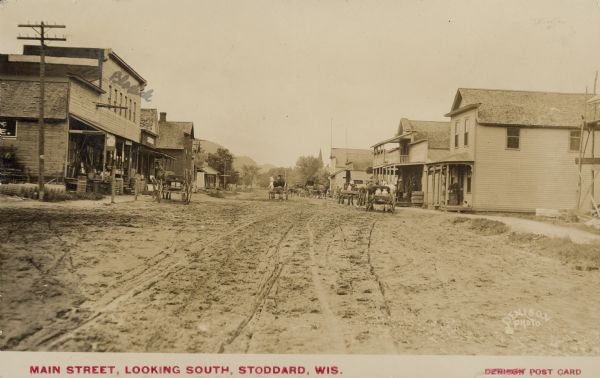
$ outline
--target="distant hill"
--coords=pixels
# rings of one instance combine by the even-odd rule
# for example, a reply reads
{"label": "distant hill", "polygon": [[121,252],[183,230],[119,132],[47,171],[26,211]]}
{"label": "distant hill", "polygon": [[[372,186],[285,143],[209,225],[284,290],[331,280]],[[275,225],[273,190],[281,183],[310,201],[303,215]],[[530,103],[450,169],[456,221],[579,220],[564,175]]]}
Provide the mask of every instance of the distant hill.
{"label": "distant hill", "polygon": [[225,148],[225,147],[217,143],[202,139],[200,139],[200,146],[203,151],[207,153],[216,153],[219,147],[220,148]]}
{"label": "distant hill", "polygon": [[[234,169],[240,171],[243,165],[254,165],[258,166],[255,160],[250,157],[246,156],[237,156],[234,151],[229,151],[234,154]],[[208,140],[200,139],[200,145],[203,151],[207,153],[216,153],[219,148],[227,148],[219,144]]]}
{"label": "distant hill", "polygon": [[257,166],[258,164],[252,158],[245,156],[235,156],[234,159],[233,165],[235,170],[241,171],[242,166],[247,165],[252,165]]}
{"label": "distant hill", "polygon": [[259,169],[259,173],[265,173],[269,171],[270,169],[277,168],[275,165],[269,164],[261,164],[263,165],[259,165],[260,171]]}

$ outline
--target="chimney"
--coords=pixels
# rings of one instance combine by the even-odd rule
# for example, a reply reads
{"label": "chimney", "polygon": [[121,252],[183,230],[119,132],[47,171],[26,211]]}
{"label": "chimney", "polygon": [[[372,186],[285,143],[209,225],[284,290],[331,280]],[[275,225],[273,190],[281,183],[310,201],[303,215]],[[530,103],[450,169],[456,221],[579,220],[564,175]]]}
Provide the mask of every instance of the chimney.
{"label": "chimney", "polygon": [[162,122],[166,122],[166,118],[167,114],[166,112],[160,112],[160,117],[159,121]]}

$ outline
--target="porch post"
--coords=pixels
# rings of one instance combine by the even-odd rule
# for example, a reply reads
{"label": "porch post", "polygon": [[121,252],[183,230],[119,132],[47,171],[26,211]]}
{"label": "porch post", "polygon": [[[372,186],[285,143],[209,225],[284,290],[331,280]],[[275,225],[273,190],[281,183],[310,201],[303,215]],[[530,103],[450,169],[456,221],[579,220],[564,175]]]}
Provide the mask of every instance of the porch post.
{"label": "porch post", "polygon": [[448,202],[449,190],[450,172],[450,164],[447,164],[446,169],[445,189],[445,191],[444,203],[447,207],[449,200]]}
{"label": "porch post", "polygon": [[428,207],[428,197],[429,177],[429,168],[426,164],[424,167],[425,179],[424,202],[424,204],[427,209]]}
{"label": "porch post", "polygon": [[106,170],[107,150],[107,135],[108,134],[104,133],[103,156],[102,165],[102,176],[104,179]]}
{"label": "porch post", "polygon": [[124,179],[125,161],[126,142],[126,141],[127,140],[123,139],[121,151],[122,152],[121,161],[121,178]]}
{"label": "porch post", "polygon": [[439,166],[438,175],[438,206],[441,206],[442,202],[442,196],[441,198],[442,188],[442,179],[443,165],[441,165]]}
{"label": "porch post", "polygon": [[70,139],[71,141],[69,130],[70,132],[70,120],[71,119],[67,118],[67,123],[66,152],[66,159],[64,167],[64,173],[63,182],[65,182],[64,178],[66,178],[68,174],[68,169],[70,158],[70,150],[71,152],[70,145]]}
{"label": "porch post", "polygon": [[131,171],[133,154],[133,141],[129,148],[128,167],[128,179],[131,179],[132,177]]}

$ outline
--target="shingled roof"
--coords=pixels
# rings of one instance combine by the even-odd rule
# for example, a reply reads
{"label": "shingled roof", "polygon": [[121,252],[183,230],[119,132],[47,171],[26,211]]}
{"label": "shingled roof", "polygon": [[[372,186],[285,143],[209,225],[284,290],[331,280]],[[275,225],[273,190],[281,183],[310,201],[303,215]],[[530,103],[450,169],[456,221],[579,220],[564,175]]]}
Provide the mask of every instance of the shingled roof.
{"label": "shingled roof", "polygon": [[478,108],[478,120],[480,124],[496,125],[574,127],[581,125],[581,118],[586,112],[586,101],[594,96],[590,94],[574,93],[540,92],[528,91],[480,89],[458,88],[451,110],[446,116],[458,114],[465,110]]}
{"label": "shingled roof", "polygon": [[397,133],[397,136],[409,133],[414,133],[413,138],[413,143],[425,140],[428,140],[428,148],[433,149],[448,149],[450,144],[450,123],[442,121],[430,121],[410,120],[406,118],[401,118]]}
{"label": "shingled roof", "polygon": [[185,138],[194,138],[193,129],[193,122],[177,122],[167,121],[165,122],[159,122],[159,132],[160,130],[157,146],[157,148],[164,149],[185,149]]}
{"label": "shingled roof", "polygon": [[355,149],[333,148],[331,150],[331,158],[336,158],[336,165],[335,169],[341,169],[350,168],[350,169],[363,171],[372,166],[373,160],[372,150],[368,149]]}

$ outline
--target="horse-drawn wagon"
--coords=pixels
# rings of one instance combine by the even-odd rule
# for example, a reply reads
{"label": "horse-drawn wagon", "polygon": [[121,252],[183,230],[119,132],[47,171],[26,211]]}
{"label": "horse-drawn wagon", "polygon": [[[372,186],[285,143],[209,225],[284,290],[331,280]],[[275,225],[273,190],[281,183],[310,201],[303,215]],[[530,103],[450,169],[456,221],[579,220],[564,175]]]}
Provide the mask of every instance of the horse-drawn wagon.
{"label": "horse-drawn wagon", "polygon": [[287,182],[283,179],[281,175],[279,175],[276,180],[273,181],[270,185],[268,193],[269,199],[274,199],[278,198],[288,200],[288,186]]}
{"label": "horse-drawn wagon", "polygon": [[161,172],[154,178],[152,180],[154,188],[154,196],[158,203],[163,199],[172,199],[172,193],[177,193],[181,196],[181,201],[187,204],[191,202],[193,183],[193,176],[190,170],[186,169],[183,175],[177,175],[171,171]]}
{"label": "horse-drawn wagon", "polygon": [[375,210],[375,206],[383,206],[383,212],[388,211],[394,214],[396,201],[395,197],[392,192],[390,187],[386,186],[378,185],[374,185],[366,188],[366,211],[371,211]]}
{"label": "horse-drawn wagon", "polygon": [[270,188],[268,193],[269,197],[269,199],[276,199],[276,198],[288,200],[288,191],[287,186],[283,186],[285,187],[276,187]]}

